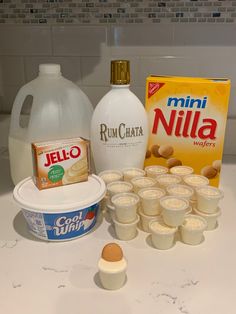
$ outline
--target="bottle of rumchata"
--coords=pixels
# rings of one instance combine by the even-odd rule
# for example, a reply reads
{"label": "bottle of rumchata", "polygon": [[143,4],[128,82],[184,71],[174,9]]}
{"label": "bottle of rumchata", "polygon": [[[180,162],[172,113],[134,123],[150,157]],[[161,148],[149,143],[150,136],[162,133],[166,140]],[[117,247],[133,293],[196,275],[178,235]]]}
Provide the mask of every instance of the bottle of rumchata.
{"label": "bottle of rumchata", "polygon": [[111,62],[111,89],[99,102],[94,111],[91,124],[91,145],[96,171],[98,173],[107,169],[120,169],[131,167],[143,168],[148,138],[148,122],[146,112],[143,105],[140,101],[129,89],[130,83],[130,70],[129,61],[125,60],[115,60]]}

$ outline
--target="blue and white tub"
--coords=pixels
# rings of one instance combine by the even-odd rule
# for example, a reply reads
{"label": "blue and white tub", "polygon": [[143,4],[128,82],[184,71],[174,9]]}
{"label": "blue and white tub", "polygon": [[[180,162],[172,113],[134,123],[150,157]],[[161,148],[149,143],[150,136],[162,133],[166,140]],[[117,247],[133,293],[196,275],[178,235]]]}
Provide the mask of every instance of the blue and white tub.
{"label": "blue and white tub", "polygon": [[104,196],[106,192],[105,182],[96,175],[90,175],[88,181],[44,190],[38,190],[31,178],[27,178],[17,184],[13,192],[14,199],[21,208],[30,232],[38,238],[48,241],[62,241],[71,240],[82,236],[90,232],[96,223],[99,206],[99,203]]}

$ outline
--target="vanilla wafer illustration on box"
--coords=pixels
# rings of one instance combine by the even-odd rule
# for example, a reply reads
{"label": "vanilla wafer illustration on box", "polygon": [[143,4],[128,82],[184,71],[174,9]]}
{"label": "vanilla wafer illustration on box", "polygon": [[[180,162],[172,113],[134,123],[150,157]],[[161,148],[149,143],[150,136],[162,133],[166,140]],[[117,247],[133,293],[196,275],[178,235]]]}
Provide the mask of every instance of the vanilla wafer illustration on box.
{"label": "vanilla wafer illustration on box", "polygon": [[88,180],[88,175],[90,171],[89,146],[89,141],[82,138],[73,138],[71,139],[67,139],[44,142],[32,143],[32,147],[34,171],[34,182],[39,189],[43,189],[80,182]]}

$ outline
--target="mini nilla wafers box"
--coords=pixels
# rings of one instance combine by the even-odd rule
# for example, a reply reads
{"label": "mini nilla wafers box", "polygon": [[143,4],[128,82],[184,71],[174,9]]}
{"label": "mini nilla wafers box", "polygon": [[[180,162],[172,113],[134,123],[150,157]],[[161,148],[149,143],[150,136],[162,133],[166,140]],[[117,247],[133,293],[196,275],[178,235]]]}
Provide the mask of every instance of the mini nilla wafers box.
{"label": "mini nilla wafers box", "polygon": [[88,175],[90,171],[90,158],[89,141],[79,137],[78,138],[74,138],[32,143],[33,167],[34,172],[33,179],[35,184],[40,190],[84,181],[88,181]]}
{"label": "mini nilla wafers box", "polygon": [[176,165],[184,165],[192,167],[195,174],[201,174],[209,178],[211,185],[218,186],[219,182],[220,169],[222,157],[230,91],[230,80],[226,79],[217,79],[163,76],[148,76],[146,83],[146,98],[145,105],[148,116],[149,124],[149,136],[148,147],[146,155],[145,166],[154,165],[162,165],[170,168]]}

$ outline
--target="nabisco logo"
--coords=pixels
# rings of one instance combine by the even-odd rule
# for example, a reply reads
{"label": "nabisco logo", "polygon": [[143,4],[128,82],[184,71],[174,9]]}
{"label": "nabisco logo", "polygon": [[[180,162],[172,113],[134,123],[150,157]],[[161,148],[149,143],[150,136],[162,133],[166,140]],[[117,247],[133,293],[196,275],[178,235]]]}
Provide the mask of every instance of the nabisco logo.
{"label": "nabisco logo", "polygon": [[159,90],[164,84],[164,83],[153,82],[149,82],[148,85],[148,98],[149,98]]}

